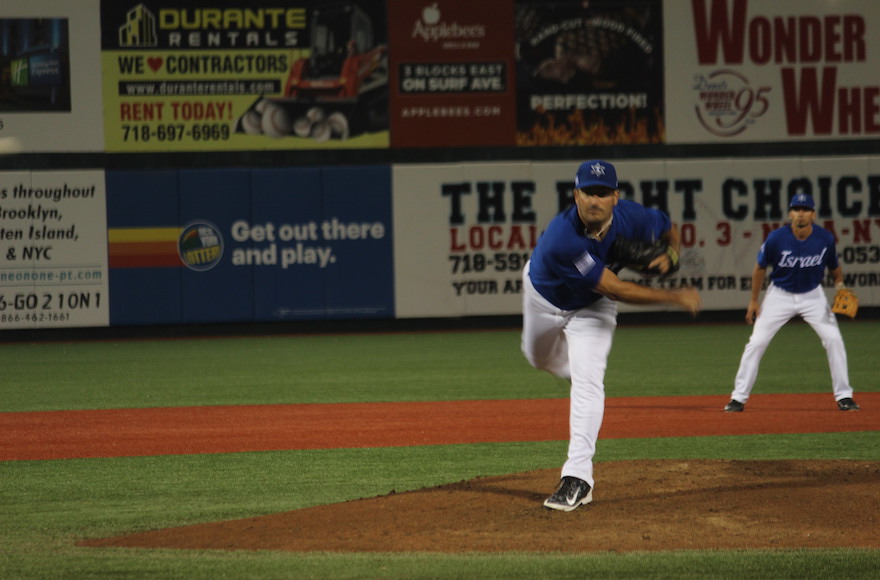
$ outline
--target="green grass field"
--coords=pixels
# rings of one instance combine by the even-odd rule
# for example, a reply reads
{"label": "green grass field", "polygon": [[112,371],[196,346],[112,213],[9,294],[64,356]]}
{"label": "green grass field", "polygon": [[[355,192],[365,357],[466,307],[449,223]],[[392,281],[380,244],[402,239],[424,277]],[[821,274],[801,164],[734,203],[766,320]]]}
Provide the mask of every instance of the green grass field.
{"label": "green grass field", "polygon": [[[117,578],[148,579],[419,578],[875,578],[880,567],[880,550],[736,551],[565,555],[543,554],[465,555],[234,552],[79,548],[78,539],[265,514],[419,488],[472,478],[561,466],[567,442],[544,442],[122,458],[0,462],[0,579]],[[278,336],[197,339],[11,343],[0,344],[0,412],[176,406],[536,398],[566,397],[566,384],[528,367],[520,354],[518,331]],[[609,397],[716,395],[723,406],[750,329],[744,325],[639,326],[620,324],[605,383]],[[870,432],[766,436],[600,440],[597,461],[649,458],[836,459],[880,460],[880,430]],[[755,393],[830,393],[830,381],[823,351],[817,338],[805,324],[793,323],[782,329],[765,357]],[[855,392],[877,390],[879,321],[842,322]]]}

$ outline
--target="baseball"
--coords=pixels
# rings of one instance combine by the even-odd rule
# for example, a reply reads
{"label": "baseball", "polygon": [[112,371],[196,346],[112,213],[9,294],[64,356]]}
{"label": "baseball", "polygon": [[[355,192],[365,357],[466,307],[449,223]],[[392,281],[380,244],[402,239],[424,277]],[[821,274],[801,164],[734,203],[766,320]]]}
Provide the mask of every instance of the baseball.
{"label": "baseball", "polygon": [[262,98],[254,105],[253,110],[261,115],[264,113],[266,106],[270,103],[266,98]]}
{"label": "baseball", "polygon": [[318,107],[312,107],[306,112],[306,116],[311,122],[315,123],[324,120],[325,114],[322,108]]}
{"label": "baseball", "polygon": [[313,124],[311,136],[314,140],[318,142],[323,142],[329,140],[331,136],[331,129],[326,121],[321,121]]}
{"label": "baseball", "polygon": [[261,126],[263,133],[271,137],[276,138],[289,135],[291,131],[291,123],[287,111],[282,107],[268,101],[263,111]]}
{"label": "baseball", "polygon": [[262,121],[261,116],[256,111],[252,110],[245,113],[241,119],[241,126],[243,131],[247,134],[253,135],[262,133],[261,125]]}
{"label": "baseball", "polygon": [[349,136],[349,128],[347,118],[340,112],[334,112],[328,117],[326,121],[331,133],[331,137],[346,140]]}
{"label": "baseball", "polygon": [[308,137],[311,132],[312,122],[306,117],[304,116],[299,118],[294,122],[293,127],[293,131],[297,136],[302,137]]}

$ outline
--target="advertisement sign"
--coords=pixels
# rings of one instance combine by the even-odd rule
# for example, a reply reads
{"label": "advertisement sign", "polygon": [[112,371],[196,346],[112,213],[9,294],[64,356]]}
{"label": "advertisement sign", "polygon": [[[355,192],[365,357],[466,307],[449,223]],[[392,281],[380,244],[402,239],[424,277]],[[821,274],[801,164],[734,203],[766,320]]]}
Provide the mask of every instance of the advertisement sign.
{"label": "advertisement sign", "polygon": [[108,173],[108,206],[111,303],[112,325],[393,317],[392,242],[389,169],[385,167],[337,167],[251,170],[243,169]]}
{"label": "advertisement sign", "polygon": [[664,143],[664,118],[662,5],[660,0],[640,0],[620,2],[614,0],[546,2],[535,0],[516,0],[517,116],[517,144],[524,146],[638,144]]}
{"label": "advertisement sign", "polygon": [[[751,275],[760,245],[769,233],[787,222],[789,199],[798,193],[811,193],[817,204],[816,224],[834,232],[847,286],[853,288],[864,305],[880,305],[880,157],[831,157],[827,158],[741,159],[703,159],[684,161],[614,161],[621,181],[621,197],[666,211],[680,229],[682,247],[679,272],[667,278],[647,278],[626,269],[620,272],[621,279],[649,286],[669,288],[688,284],[701,290],[704,310],[745,309],[751,290]],[[553,163],[527,163],[394,166],[395,273],[398,317],[453,316],[521,313],[521,270],[547,223],[569,204],[577,162]],[[668,310],[666,306],[638,307],[621,304],[621,311]]]}
{"label": "advertisement sign", "polygon": [[880,3],[855,0],[778,0],[771,3],[754,0],[666,0],[664,4],[665,30],[667,37],[666,62],[667,141],[671,143],[845,139],[877,139],[880,133]]}
{"label": "advertisement sign", "polygon": [[388,74],[384,0],[352,0],[343,2],[304,0],[294,2],[222,0],[206,5],[168,0],[146,3],[131,0],[101,4],[104,117],[107,151],[160,151],[358,148],[388,147]]}
{"label": "advertisement sign", "polygon": [[[546,184],[536,181],[536,165],[529,163],[488,164],[398,165],[393,168],[394,197],[396,310],[398,317],[436,317],[478,315],[515,314],[521,311],[521,270],[528,258],[542,228],[557,211],[553,192],[539,188]],[[567,163],[553,166],[558,177],[570,172],[573,181],[574,171]]]}
{"label": "advertisement sign", "polygon": [[390,57],[392,147],[412,147],[513,145],[516,115],[513,50],[513,0],[448,0],[413,2],[409,0],[389,0],[388,7],[391,52]]}
{"label": "advertisement sign", "polygon": [[99,0],[73,0],[61,3],[48,0],[5,0],[0,7],[0,153],[79,151],[103,151],[103,134],[101,124],[101,100],[94,89],[101,84],[99,40],[96,30],[99,19]]}
{"label": "advertisement sign", "polygon": [[104,178],[103,171],[0,172],[0,298],[0,329],[104,326],[108,324],[108,289]]}

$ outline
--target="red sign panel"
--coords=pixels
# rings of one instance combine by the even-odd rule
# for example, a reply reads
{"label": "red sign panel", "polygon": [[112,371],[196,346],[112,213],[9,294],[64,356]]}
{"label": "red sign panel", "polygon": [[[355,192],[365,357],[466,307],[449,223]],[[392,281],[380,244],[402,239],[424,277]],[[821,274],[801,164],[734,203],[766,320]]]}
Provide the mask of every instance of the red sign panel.
{"label": "red sign panel", "polygon": [[512,0],[440,0],[432,2],[413,2],[409,0],[389,0],[388,7],[392,147],[483,146],[502,146],[514,144],[516,118],[514,57],[514,21]]}

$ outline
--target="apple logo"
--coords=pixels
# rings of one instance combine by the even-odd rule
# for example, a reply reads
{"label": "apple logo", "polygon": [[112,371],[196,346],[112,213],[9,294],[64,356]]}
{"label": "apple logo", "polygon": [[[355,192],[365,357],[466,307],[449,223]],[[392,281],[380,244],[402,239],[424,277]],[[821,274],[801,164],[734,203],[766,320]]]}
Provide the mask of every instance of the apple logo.
{"label": "apple logo", "polygon": [[441,15],[436,2],[431,5],[424,8],[422,12],[422,18],[425,23],[429,25],[434,25],[438,23]]}

